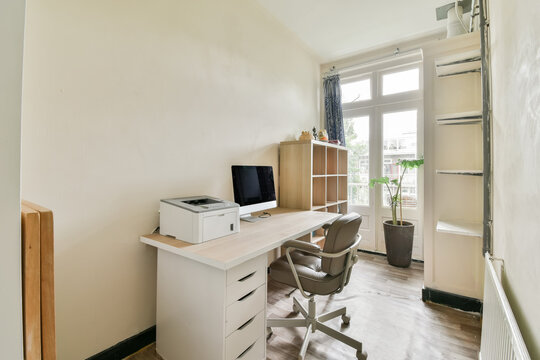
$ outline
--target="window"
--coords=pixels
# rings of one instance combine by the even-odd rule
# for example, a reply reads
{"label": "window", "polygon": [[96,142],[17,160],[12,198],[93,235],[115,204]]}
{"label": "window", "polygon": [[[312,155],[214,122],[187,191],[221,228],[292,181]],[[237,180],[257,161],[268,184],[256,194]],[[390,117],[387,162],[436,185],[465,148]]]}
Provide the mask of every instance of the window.
{"label": "window", "polygon": [[[395,164],[401,159],[415,159],[417,155],[417,122],[418,110],[405,111],[388,113],[384,113],[382,117],[383,123],[383,176],[387,176],[392,179],[399,178],[403,170],[401,167]],[[402,199],[403,207],[416,207],[417,201],[416,169],[409,169],[403,179],[402,184]],[[384,206],[390,206],[390,195],[385,187],[383,199]],[[393,193],[396,189],[396,186],[391,186]]]}
{"label": "window", "polygon": [[[363,216],[363,220],[359,232],[362,238],[361,248],[379,252],[386,252],[382,223],[392,218],[389,194],[385,185],[369,187],[370,179],[387,176],[391,179],[398,179],[403,170],[395,163],[401,159],[409,159],[418,158],[423,152],[423,102],[422,69],[423,54],[421,50],[395,57],[393,56],[353,66],[341,71],[342,106],[347,150],[348,173],[347,180],[348,199],[345,209],[349,212],[355,212]],[[402,186],[403,207],[398,216],[402,215],[404,220],[419,224],[415,231],[415,241],[422,241],[423,204],[422,187],[423,181],[419,176],[424,171],[409,169],[403,179]],[[397,191],[395,185],[392,191]]]}
{"label": "window", "polygon": [[369,79],[365,79],[348,82],[344,82],[341,86],[342,96],[342,104],[370,100],[371,98],[371,80]]}
{"label": "window", "polygon": [[401,93],[410,91],[419,90],[419,84],[420,80],[419,73],[419,68],[415,68],[413,69],[385,74],[382,77],[382,94],[383,96]]}
{"label": "window", "polygon": [[[387,175],[391,179],[398,179],[402,171],[401,167],[395,164],[401,159],[415,159],[418,155],[417,125],[421,108],[421,97],[420,66],[418,62],[384,67],[376,68],[370,73],[355,74],[348,77],[343,77],[341,87],[346,142],[349,149],[348,166],[348,201],[351,206],[371,206],[369,179]],[[412,209],[416,208],[418,200],[417,177],[417,170],[408,170],[403,180],[402,187],[403,206]],[[376,206],[387,208],[390,204],[390,197],[387,188],[382,186],[382,198]],[[389,95],[400,94],[398,99]],[[397,190],[395,185],[392,190]]]}
{"label": "window", "polygon": [[361,117],[345,118],[344,121],[345,133],[347,144],[349,150],[348,155],[348,191],[350,204],[354,205],[369,206],[369,116],[359,116]]}

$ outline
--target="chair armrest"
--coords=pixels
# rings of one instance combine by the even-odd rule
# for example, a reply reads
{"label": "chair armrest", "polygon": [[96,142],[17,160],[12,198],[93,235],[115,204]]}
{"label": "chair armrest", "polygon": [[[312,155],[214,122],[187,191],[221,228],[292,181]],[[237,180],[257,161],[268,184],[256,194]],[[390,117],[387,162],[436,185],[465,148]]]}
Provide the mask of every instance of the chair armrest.
{"label": "chair armrest", "polygon": [[283,247],[287,248],[291,248],[303,251],[314,254],[317,254],[321,252],[321,248],[316,244],[311,243],[303,241],[295,240],[289,240],[289,241],[284,242]]}

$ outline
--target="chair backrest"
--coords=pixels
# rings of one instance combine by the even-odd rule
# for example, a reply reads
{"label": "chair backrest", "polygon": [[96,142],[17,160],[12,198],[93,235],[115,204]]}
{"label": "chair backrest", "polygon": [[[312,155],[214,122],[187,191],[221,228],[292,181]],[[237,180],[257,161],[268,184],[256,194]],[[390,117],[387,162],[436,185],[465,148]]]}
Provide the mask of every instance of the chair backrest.
{"label": "chair backrest", "polygon": [[[349,213],[349,214],[342,216],[333,223],[328,230],[323,250],[326,253],[337,253],[344,250],[354,244],[360,225],[362,221],[362,217],[356,213]],[[322,258],[321,266],[323,271],[333,276],[341,274],[345,269],[346,254],[336,258]]]}

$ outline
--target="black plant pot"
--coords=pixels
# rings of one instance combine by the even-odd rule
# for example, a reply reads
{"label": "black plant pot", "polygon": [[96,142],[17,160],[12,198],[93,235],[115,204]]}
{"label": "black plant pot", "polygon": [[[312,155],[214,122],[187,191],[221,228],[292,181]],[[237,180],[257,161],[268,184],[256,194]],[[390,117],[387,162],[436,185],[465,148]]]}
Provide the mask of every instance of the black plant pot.
{"label": "black plant pot", "polygon": [[392,220],[388,220],[383,223],[385,243],[386,244],[387,260],[389,264],[398,267],[409,267],[411,263],[412,252],[414,231],[414,225],[409,222],[403,221],[403,226],[399,220],[397,225],[393,225]]}

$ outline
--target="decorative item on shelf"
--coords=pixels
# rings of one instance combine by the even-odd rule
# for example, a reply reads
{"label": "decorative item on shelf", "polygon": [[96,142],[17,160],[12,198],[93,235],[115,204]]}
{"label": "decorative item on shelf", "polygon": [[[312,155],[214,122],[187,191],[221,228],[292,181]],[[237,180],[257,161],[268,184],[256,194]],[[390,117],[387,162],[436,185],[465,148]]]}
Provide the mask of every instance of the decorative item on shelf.
{"label": "decorative item on shelf", "polygon": [[313,139],[317,140],[318,139],[317,132],[316,128],[314,126],[312,130],[313,134]]}
{"label": "decorative item on shelf", "polygon": [[[414,231],[414,224],[403,220],[402,197],[402,181],[405,174],[408,169],[418,168],[424,164],[424,158],[413,160],[400,160],[395,164],[402,167],[403,171],[399,179],[393,179],[391,180],[387,177],[374,178],[370,180],[369,187],[373,187],[377,184],[383,184],[387,187],[390,198],[392,214],[392,220],[385,221],[383,224],[385,242],[387,254],[387,260],[390,265],[401,267],[409,267],[411,262]],[[400,220],[397,219],[397,208],[398,204],[400,208]],[[390,184],[391,184],[397,189],[393,193]]]}
{"label": "decorative item on shelf", "polygon": [[329,143],[337,145],[340,145],[340,140],[328,140]]}
{"label": "decorative item on shelf", "polygon": [[328,142],[328,134],[326,130],[325,129],[321,129],[318,134],[318,139],[321,141]]}
{"label": "decorative item on shelf", "polygon": [[313,140],[313,135],[308,131],[302,131],[302,132],[299,138],[300,141],[305,140]]}

